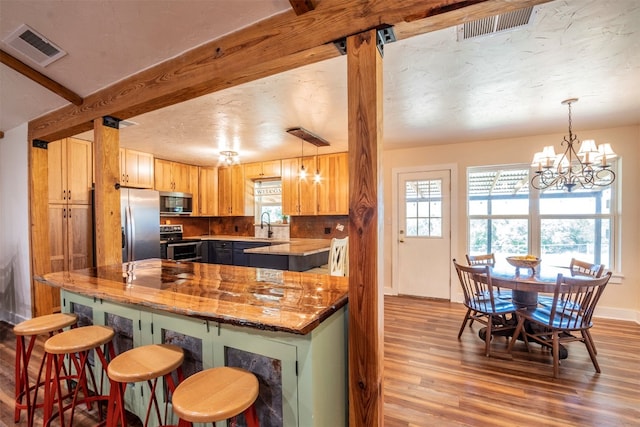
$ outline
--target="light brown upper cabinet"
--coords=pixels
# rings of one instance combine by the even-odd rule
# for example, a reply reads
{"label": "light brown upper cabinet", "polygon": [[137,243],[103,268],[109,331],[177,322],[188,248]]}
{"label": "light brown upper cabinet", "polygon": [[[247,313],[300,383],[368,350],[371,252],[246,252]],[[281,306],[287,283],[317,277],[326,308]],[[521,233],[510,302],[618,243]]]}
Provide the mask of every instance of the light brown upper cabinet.
{"label": "light brown upper cabinet", "polygon": [[67,138],[48,143],[48,165],[49,203],[64,204],[70,203],[77,204],[91,204],[91,191],[93,179],[93,171],[92,146],[90,142],[73,138]]}
{"label": "light brown upper cabinet", "polygon": [[200,210],[200,198],[199,193],[200,189],[199,184],[199,167],[194,165],[189,165],[189,177],[190,181],[189,186],[190,191],[188,192],[192,194],[192,209],[193,215],[197,215]]}
{"label": "light brown upper cabinet", "polygon": [[332,154],[318,156],[318,168],[320,172],[321,178],[320,182],[317,186],[317,215],[348,215],[349,207],[349,182],[348,153],[336,153]]}
{"label": "light brown upper cabinet", "polygon": [[250,180],[256,180],[272,178],[277,178],[281,176],[281,160],[272,160],[274,161],[257,162],[244,164],[245,179]]}
{"label": "light brown upper cabinet", "polygon": [[218,215],[223,216],[253,216],[254,212],[254,202],[251,186],[245,184],[244,166],[240,165],[235,165],[228,167],[222,167],[218,169],[218,201],[219,199]]}
{"label": "light brown upper cabinet", "polygon": [[199,200],[197,214],[204,216],[218,216],[218,167],[199,167]]}
{"label": "light brown upper cabinet", "polygon": [[[315,171],[315,155],[310,157],[287,159],[282,160],[282,202],[283,214],[290,215],[316,215],[316,186],[313,180],[313,175]],[[300,172],[303,164],[308,175],[305,179],[300,178]]]}
{"label": "light brown upper cabinet", "polygon": [[154,159],[152,154],[121,148],[120,149],[120,184],[127,187],[151,189],[154,185]]}
{"label": "light brown upper cabinet", "polygon": [[[50,259],[52,272],[90,267],[93,263],[93,219],[91,205],[91,193],[93,164],[92,143],[74,138],[67,138],[48,144],[49,213]],[[60,303],[54,302],[54,306]]]}
{"label": "light brown upper cabinet", "polygon": [[156,158],[154,163],[155,165],[155,189],[159,191],[192,193],[191,184],[191,170],[193,166],[185,164]]}

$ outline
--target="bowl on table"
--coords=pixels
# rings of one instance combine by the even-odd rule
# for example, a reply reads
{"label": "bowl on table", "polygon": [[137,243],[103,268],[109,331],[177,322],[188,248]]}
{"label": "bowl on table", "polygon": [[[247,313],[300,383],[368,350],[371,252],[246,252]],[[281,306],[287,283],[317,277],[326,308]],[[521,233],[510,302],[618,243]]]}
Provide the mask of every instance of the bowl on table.
{"label": "bowl on table", "polygon": [[535,269],[540,263],[542,259],[529,255],[524,256],[514,256],[506,257],[507,262],[511,265],[515,267],[518,272],[520,268],[528,268],[532,270],[532,273],[535,273]]}

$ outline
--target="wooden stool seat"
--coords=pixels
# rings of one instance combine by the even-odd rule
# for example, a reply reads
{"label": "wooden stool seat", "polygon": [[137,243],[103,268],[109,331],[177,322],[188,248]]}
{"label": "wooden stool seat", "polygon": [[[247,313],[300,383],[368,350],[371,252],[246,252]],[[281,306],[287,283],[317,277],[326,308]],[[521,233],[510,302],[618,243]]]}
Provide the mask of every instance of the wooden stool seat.
{"label": "wooden stool seat", "polygon": [[22,322],[15,326],[13,329],[14,334],[18,336],[24,336],[41,335],[56,331],[75,324],[77,320],[77,316],[73,314],[59,313],[54,313],[56,314],[45,315],[33,318]]}
{"label": "wooden stool seat", "polygon": [[[56,314],[45,315],[33,318],[22,322],[13,327],[13,331],[16,336],[15,381],[15,398],[14,421],[16,424],[20,419],[20,413],[23,409],[27,411],[27,426],[33,426],[33,414],[36,408],[42,407],[42,403],[38,404],[36,400],[31,398],[32,389],[35,396],[40,383],[30,384],[28,373],[28,368],[37,336],[42,335],[52,336],[55,332],[62,332],[63,328],[75,325],[77,321],[77,316],[73,314],[55,313]],[[43,357],[40,362],[40,367],[38,373],[38,378],[41,375],[45,358]],[[29,343],[25,342],[27,337],[29,337]]]}
{"label": "wooden stool seat", "polygon": [[149,425],[150,417],[154,408],[157,419],[156,422],[163,424],[159,405],[156,396],[156,387],[158,383],[158,379],[164,377],[166,388],[171,394],[175,389],[175,383],[172,373],[176,370],[178,383],[183,379],[181,367],[184,357],[184,352],[181,347],[169,344],[153,344],[134,348],[118,355],[108,365],[107,372],[111,385],[107,416],[107,427],[126,425],[124,395],[128,383],[147,381],[151,391],[149,397],[144,426]]}
{"label": "wooden stool seat", "polygon": [[172,401],[174,412],[183,420],[191,422],[214,422],[228,419],[240,414],[252,406],[258,396],[259,384],[255,375],[243,369],[230,367],[216,367],[199,372],[184,380],[175,390]]}
{"label": "wooden stool seat", "polygon": [[52,354],[64,354],[81,352],[90,350],[107,343],[111,341],[115,334],[113,329],[105,326],[95,325],[72,329],[61,334],[56,335],[46,340],[44,348],[45,352]]}
{"label": "wooden stool seat", "polygon": [[167,374],[177,369],[183,363],[184,355],[182,348],[171,344],[155,344],[134,348],[119,355],[109,363],[108,370],[108,374],[109,378],[115,381],[123,383],[130,383],[150,380]]}
{"label": "wooden stool seat", "polygon": [[[50,337],[44,345],[46,363],[43,423],[48,426],[53,418],[60,417],[60,426],[65,426],[64,415],[65,411],[71,409],[70,421],[72,426],[74,410],[78,403],[85,403],[89,410],[93,401],[108,400],[108,395],[102,393],[102,380],[98,386],[91,364],[87,363],[92,349],[95,353],[95,368],[100,364],[102,369],[106,372],[107,366],[107,357],[111,358],[115,357],[112,340],[116,332],[108,326],[92,325],[71,329]],[[71,403],[65,405],[63,399],[62,384],[66,384],[72,397]],[[60,375],[64,368],[64,355],[69,356],[69,363],[73,365],[75,371]],[[102,406],[97,404],[101,419],[102,417]],[[82,391],[83,397],[79,402],[78,398],[79,391]],[[53,412],[55,406],[59,407],[57,413]],[[69,387],[69,383],[75,383],[75,387]],[[93,389],[89,389],[89,380]]]}

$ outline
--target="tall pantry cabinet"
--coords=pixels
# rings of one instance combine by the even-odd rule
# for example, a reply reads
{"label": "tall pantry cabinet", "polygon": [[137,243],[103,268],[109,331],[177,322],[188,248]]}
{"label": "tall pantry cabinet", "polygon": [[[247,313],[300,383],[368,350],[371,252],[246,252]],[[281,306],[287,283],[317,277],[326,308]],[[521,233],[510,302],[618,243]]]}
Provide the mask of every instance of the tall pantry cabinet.
{"label": "tall pantry cabinet", "polygon": [[79,269],[90,267],[93,263],[93,228],[91,192],[93,178],[92,159],[92,143],[74,138],[68,138],[48,144],[49,208],[49,225],[51,256],[51,272]]}

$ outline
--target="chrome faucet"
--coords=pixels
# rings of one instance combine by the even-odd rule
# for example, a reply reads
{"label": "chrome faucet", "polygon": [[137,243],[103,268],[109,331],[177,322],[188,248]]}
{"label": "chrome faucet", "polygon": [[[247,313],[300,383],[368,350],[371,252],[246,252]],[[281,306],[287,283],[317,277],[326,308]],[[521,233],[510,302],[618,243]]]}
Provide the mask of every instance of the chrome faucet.
{"label": "chrome faucet", "polygon": [[260,228],[263,229],[264,227],[264,219],[265,213],[267,216],[267,222],[266,222],[268,229],[268,233],[267,231],[268,238],[271,238],[273,236],[273,232],[271,229],[270,219],[270,215],[269,212],[263,212],[261,216],[261,221]]}

